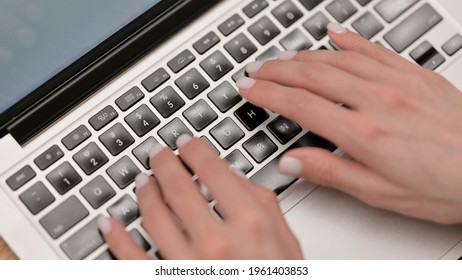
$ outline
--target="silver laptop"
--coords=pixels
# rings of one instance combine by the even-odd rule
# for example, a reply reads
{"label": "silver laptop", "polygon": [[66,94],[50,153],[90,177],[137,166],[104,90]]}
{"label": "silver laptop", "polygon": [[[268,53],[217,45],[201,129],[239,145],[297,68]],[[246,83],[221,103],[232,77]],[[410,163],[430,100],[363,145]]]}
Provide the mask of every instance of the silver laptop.
{"label": "silver laptop", "polygon": [[425,67],[441,73],[461,88],[462,57],[462,2],[453,0],[273,0],[219,1],[215,0],[59,1],[1,0],[0,8],[0,234],[21,259],[113,259],[97,228],[95,220],[100,215],[110,215],[120,220],[137,242],[155,258],[161,256],[140,225],[133,180],[138,172],[148,172],[147,151],[152,144],[158,142],[175,149],[175,140],[178,135],[186,133],[203,138],[230,164],[246,173],[249,179],[278,193],[282,210],[301,243],[306,259],[459,259],[462,255],[462,226],[443,226],[371,208],[344,194],[278,174],[277,161],[283,152],[294,147],[315,146],[339,153],[332,144],[302,128],[294,122],[246,102],[237,92],[234,81],[244,74],[244,66],[253,61],[275,59],[282,50],[335,49],[326,35],[327,22],[337,22]]}

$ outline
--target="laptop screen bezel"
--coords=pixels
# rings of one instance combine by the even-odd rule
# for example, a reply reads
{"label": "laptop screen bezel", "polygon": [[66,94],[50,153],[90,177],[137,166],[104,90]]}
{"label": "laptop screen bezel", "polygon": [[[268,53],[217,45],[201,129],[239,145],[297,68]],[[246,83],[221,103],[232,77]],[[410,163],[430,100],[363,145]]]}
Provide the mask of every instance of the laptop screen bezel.
{"label": "laptop screen bezel", "polygon": [[[55,91],[69,83],[93,64],[97,63],[101,60],[108,54],[122,44],[131,36],[150,24],[158,18],[167,13],[184,2],[194,2],[194,0],[162,0],[130,23],[108,38],[89,52],[85,54],[62,71],[40,86],[0,115],[0,138],[8,133],[8,125],[18,119],[30,109],[45,100]],[[207,0],[205,1],[195,1],[198,2],[217,2],[213,0]],[[200,5],[196,5],[197,9],[201,9]],[[194,14],[193,10],[190,14]]]}

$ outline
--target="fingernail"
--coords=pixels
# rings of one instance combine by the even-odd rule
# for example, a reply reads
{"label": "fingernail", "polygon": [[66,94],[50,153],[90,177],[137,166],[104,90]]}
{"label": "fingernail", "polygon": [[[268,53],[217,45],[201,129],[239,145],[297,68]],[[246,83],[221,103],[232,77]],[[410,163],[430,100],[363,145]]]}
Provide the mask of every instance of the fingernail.
{"label": "fingernail", "polygon": [[236,82],[236,86],[240,89],[249,89],[251,88],[255,85],[256,81],[254,79],[246,77],[242,77]]}
{"label": "fingernail", "polygon": [[247,65],[245,69],[245,72],[249,73],[248,74],[257,72],[263,66],[264,62],[262,61],[256,61]]}
{"label": "fingernail", "polygon": [[294,58],[298,53],[297,51],[285,51],[280,53],[278,59],[281,60],[290,60]]}
{"label": "fingernail", "polygon": [[302,163],[299,159],[291,157],[282,157],[282,158],[279,162],[279,171],[284,174],[289,176],[298,177],[302,174],[302,172],[303,168]]}
{"label": "fingernail", "polygon": [[327,29],[332,32],[336,34],[345,34],[347,31],[347,29],[341,25],[337,23],[331,22],[327,25]]}
{"label": "fingernail", "polygon": [[108,218],[104,216],[100,216],[97,221],[98,226],[100,230],[103,234],[107,234],[111,232],[112,228],[112,226]]}
{"label": "fingernail", "polygon": [[136,191],[147,185],[149,181],[149,176],[143,173],[139,173],[135,178]]}
{"label": "fingernail", "polygon": [[181,147],[187,144],[192,138],[190,135],[186,134],[183,134],[181,135],[177,138],[176,143],[177,147]]}
{"label": "fingernail", "polygon": [[149,152],[149,158],[151,159],[153,158],[161,152],[164,148],[161,144],[157,143],[155,144],[150,148],[148,154]]}

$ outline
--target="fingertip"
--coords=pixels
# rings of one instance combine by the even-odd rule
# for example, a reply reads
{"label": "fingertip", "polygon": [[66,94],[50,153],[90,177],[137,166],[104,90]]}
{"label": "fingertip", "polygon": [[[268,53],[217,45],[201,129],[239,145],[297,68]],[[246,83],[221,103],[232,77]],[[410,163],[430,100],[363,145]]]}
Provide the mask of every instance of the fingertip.
{"label": "fingertip", "polygon": [[302,175],[303,167],[302,161],[297,158],[289,156],[283,156],[279,162],[279,171],[283,174],[295,177],[299,177]]}
{"label": "fingertip", "polygon": [[238,79],[236,83],[236,86],[240,89],[251,89],[255,84],[256,82],[257,81],[251,78],[245,77],[241,77],[243,78]]}
{"label": "fingertip", "polygon": [[136,191],[138,191],[149,183],[149,176],[144,173],[139,173],[135,178]]}
{"label": "fingertip", "polygon": [[327,30],[332,33],[337,35],[341,35],[346,34],[348,30],[343,26],[337,23],[331,22],[327,25]]}
{"label": "fingertip", "polygon": [[101,232],[105,235],[110,234],[112,231],[112,224],[108,217],[104,216],[100,216],[97,221],[98,227]]}

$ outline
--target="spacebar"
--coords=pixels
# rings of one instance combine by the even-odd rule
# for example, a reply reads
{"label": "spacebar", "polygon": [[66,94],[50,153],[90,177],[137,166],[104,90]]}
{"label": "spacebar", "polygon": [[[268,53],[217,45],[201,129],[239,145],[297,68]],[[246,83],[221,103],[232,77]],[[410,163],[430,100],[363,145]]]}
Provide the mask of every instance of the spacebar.
{"label": "spacebar", "polygon": [[[258,185],[263,186],[269,189],[274,191],[278,194],[282,193],[285,189],[294,183],[297,179],[297,178],[285,175],[280,173],[278,167],[278,163],[283,153],[271,161],[265,166],[260,170],[250,177],[250,181]],[[335,145],[320,137],[310,132],[309,132],[298,140],[285,151],[286,152],[292,149],[303,147],[317,147],[332,151],[336,149]]]}
{"label": "spacebar", "polygon": [[442,18],[429,4],[425,4],[384,36],[384,38],[393,48],[396,52],[400,53],[422,36],[442,20]]}

